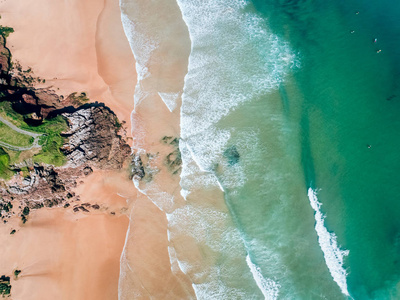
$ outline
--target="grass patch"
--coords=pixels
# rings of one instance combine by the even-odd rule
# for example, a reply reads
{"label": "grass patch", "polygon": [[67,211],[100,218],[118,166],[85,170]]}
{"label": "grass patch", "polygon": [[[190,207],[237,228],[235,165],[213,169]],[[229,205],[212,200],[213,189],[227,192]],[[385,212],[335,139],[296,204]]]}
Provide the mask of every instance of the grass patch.
{"label": "grass patch", "polygon": [[25,147],[31,146],[34,140],[34,138],[30,136],[17,132],[5,124],[1,122],[0,123],[0,141],[14,146]]}
{"label": "grass patch", "polygon": [[6,38],[10,35],[9,34],[14,32],[14,29],[10,27],[1,26],[0,24],[0,35],[1,35],[5,38]]}
{"label": "grass patch", "polygon": [[66,120],[63,116],[58,116],[54,118],[42,121],[44,122],[37,126],[29,126],[24,120],[24,116],[17,113],[13,110],[10,102],[0,102],[0,115],[5,118],[18,127],[25,130],[38,133],[45,134],[39,140],[39,145],[42,147],[39,153],[35,154],[33,157],[34,162],[50,164],[57,166],[61,166],[66,163],[66,156],[60,151],[60,147],[65,143],[66,139],[60,135],[63,132],[68,130],[68,125]]}
{"label": "grass patch", "polygon": [[73,105],[80,106],[84,104],[89,102],[89,98],[88,98],[86,93],[84,92],[83,92],[78,95],[77,92],[73,92],[75,93],[71,93],[68,97],[71,101]]}
{"label": "grass patch", "polygon": [[[60,150],[66,139],[60,135],[61,132],[66,130],[68,127],[65,120],[62,120],[66,126],[58,126],[62,124],[50,123],[49,126],[45,128],[47,132],[46,135],[40,138],[39,143],[42,147],[41,151],[33,157],[34,162],[38,162],[38,163],[42,162],[48,164],[52,164],[56,166],[61,166],[66,163],[67,160],[65,156]],[[56,131],[52,131],[49,129],[53,127],[56,128]],[[58,118],[63,118],[59,116]]]}
{"label": "grass patch", "polygon": [[14,173],[9,167],[10,161],[10,157],[6,151],[2,148],[0,146],[0,178],[6,179],[10,179],[13,175]]}

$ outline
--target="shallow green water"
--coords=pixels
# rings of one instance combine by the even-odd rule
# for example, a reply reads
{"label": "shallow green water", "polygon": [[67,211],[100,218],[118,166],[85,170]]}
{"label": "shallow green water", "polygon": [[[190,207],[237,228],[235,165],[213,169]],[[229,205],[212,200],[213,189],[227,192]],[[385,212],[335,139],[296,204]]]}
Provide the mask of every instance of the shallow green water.
{"label": "shallow green water", "polygon": [[[192,48],[182,99],[180,149],[182,153],[181,189],[186,203],[168,215],[170,240],[185,240],[198,247],[200,253],[194,262],[184,247],[174,249],[180,269],[190,276],[198,299],[365,299],[398,299],[397,285],[400,277],[400,187],[398,183],[400,167],[400,117],[400,59],[400,4],[392,1],[254,0],[177,0],[190,35]],[[219,204],[213,191],[221,187],[230,215]]]}

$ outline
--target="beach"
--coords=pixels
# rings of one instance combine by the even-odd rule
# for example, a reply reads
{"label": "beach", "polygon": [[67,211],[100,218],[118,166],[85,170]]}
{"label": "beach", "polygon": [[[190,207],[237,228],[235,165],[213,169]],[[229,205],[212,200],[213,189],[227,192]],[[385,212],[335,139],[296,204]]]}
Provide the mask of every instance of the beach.
{"label": "beach", "polygon": [[87,1],[71,1],[67,3],[42,0],[34,3],[27,0],[20,1],[5,1],[0,4],[1,21],[4,26],[12,27],[15,32],[7,39],[14,61],[18,61],[25,67],[31,67],[35,75],[46,80],[42,87],[52,86],[57,93],[66,96],[74,92],[85,92],[92,101],[104,102],[117,114],[121,121],[130,122],[130,114],[133,109],[133,103],[132,99],[136,80],[135,62],[121,24],[118,2],[114,0],[102,1],[91,0]]}
{"label": "beach", "polygon": [[[4,251],[1,260],[2,271],[11,274],[16,267],[22,270],[18,280],[12,282],[12,299],[117,299],[120,268],[120,259],[129,222],[127,200],[133,201],[134,188],[126,173],[122,174],[106,172],[99,175],[95,172],[87,181],[78,187],[82,202],[99,204],[102,209],[87,214],[74,212],[70,209],[56,208],[32,211],[28,222],[22,226],[19,219],[12,220],[0,231]],[[124,34],[121,22],[118,1],[74,1],[69,3],[49,1],[34,2],[30,1],[5,1],[0,6],[2,25],[14,28],[15,31],[6,42],[12,53],[12,58],[26,68],[30,66],[36,75],[47,81],[39,87],[52,87],[56,93],[66,96],[74,92],[85,92],[91,100],[104,103],[114,111],[120,120],[126,122],[126,128],[130,128],[130,113],[133,108],[133,91],[136,78],[134,60]],[[123,191],[129,191],[125,198],[118,195],[123,186]],[[14,235],[10,236],[10,227],[17,230]]]}
{"label": "beach", "polygon": [[[377,2],[350,1],[186,0],[1,0],[0,77],[0,178],[0,198],[1,287],[11,294],[10,299],[64,300],[200,299],[399,299],[400,215],[398,173],[400,163],[398,134],[400,101],[399,26],[400,5],[388,0]],[[10,49],[14,66],[9,68]]]}
{"label": "beach", "polygon": [[[17,280],[11,279],[12,299],[118,299],[120,277],[126,278],[120,264],[121,255],[134,258],[135,277],[121,283],[128,285],[127,290],[140,289],[135,280],[140,279],[142,288],[161,297],[171,289],[171,295],[192,295],[189,281],[172,273],[168,253],[167,224],[165,216],[147,197],[137,197],[137,191],[129,177],[128,165],[119,171],[106,171],[96,170],[78,184],[75,192],[80,198],[80,202],[99,205],[100,209],[87,212],[75,212],[70,208],[47,208],[31,211],[27,223],[22,225],[20,218],[14,218],[0,229],[1,242],[4,250],[0,264],[3,273],[11,275],[16,268],[22,271]],[[117,0],[97,1],[77,1],[63,2],[44,0],[38,1],[5,1],[0,4],[1,24],[15,29],[6,42],[11,51],[13,61],[17,61],[25,68],[31,67],[36,76],[45,79],[45,83],[37,84],[38,89],[50,87],[57,93],[65,97],[74,92],[85,92],[91,102],[102,102],[115,113],[125,128],[129,143],[136,130],[131,131],[131,113],[134,108],[133,96],[136,82],[135,61],[121,23],[120,10]],[[169,278],[160,284],[159,277]],[[126,241],[128,226],[131,232]],[[15,228],[15,234],[9,234]]]}

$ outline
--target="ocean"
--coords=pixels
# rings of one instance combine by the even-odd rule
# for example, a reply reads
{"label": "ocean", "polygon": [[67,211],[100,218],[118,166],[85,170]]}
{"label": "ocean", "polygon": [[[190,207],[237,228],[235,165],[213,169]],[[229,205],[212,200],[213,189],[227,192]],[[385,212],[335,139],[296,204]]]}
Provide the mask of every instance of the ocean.
{"label": "ocean", "polygon": [[[162,185],[157,185],[161,196],[170,197],[165,203],[159,198],[149,197],[168,216],[171,266],[189,276],[198,299],[399,299],[400,259],[400,188],[398,173],[400,169],[400,117],[400,86],[398,81],[400,68],[400,4],[387,0],[376,1],[268,0],[178,0],[166,8],[158,1],[163,10],[142,12],[153,22],[138,24],[139,18],[123,11],[124,27],[136,58],[139,77],[135,99],[138,108],[149,96],[158,94],[169,110],[179,112],[179,146],[183,167],[179,178],[180,202],[175,194],[164,192]],[[182,59],[187,65],[181,87],[166,89],[152,70],[157,63],[156,50],[167,38],[156,25],[161,14],[169,14],[173,9],[176,18],[182,18],[190,44],[190,54]],[[138,0],[121,0],[121,7],[135,6]]]}

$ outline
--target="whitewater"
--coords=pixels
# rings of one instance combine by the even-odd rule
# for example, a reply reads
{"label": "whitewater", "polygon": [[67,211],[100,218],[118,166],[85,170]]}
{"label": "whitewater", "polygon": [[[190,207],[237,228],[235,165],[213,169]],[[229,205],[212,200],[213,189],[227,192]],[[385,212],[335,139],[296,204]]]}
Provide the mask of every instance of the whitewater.
{"label": "whitewater", "polygon": [[[148,177],[134,179],[134,183],[139,192],[153,203],[164,213],[168,223],[166,232],[168,243],[167,250],[172,273],[188,276],[197,299],[308,299],[312,298],[343,299],[350,297],[349,277],[352,271],[349,261],[353,254],[337,221],[341,214],[331,208],[338,202],[337,211],[344,205],[334,176],[332,188],[317,197],[316,189],[309,188],[316,181],[325,188],[332,174],[324,173],[323,149],[330,153],[336,148],[333,139],[325,142],[330,133],[330,121],[321,122],[325,112],[319,101],[319,94],[307,85],[306,74],[313,74],[309,55],[318,48],[318,43],[310,43],[310,47],[301,46],[298,37],[306,30],[297,32],[297,24],[307,23],[315,9],[307,2],[295,4],[267,3],[264,7],[255,1],[178,0],[167,7],[180,23],[169,28],[161,13],[165,3],[155,1],[152,5],[161,9],[145,12],[143,16],[127,7],[141,8],[138,0],[121,1],[123,24],[137,63],[138,80],[134,97],[135,109],[132,113],[132,128],[135,138],[133,142],[134,150]],[[171,175],[161,157],[170,151],[159,141],[168,136],[179,140],[174,153],[179,153],[179,170]],[[179,43],[170,51],[168,38],[178,32],[181,39],[189,42],[178,56]],[[176,65],[168,61],[179,61],[178,79],[173,80]],[[323,84],[317,75],[311,78],[318,84]],[[292,14],[299,14],[302,18],[295,18]],[[321,88],[322,93],[331,90]]]}

